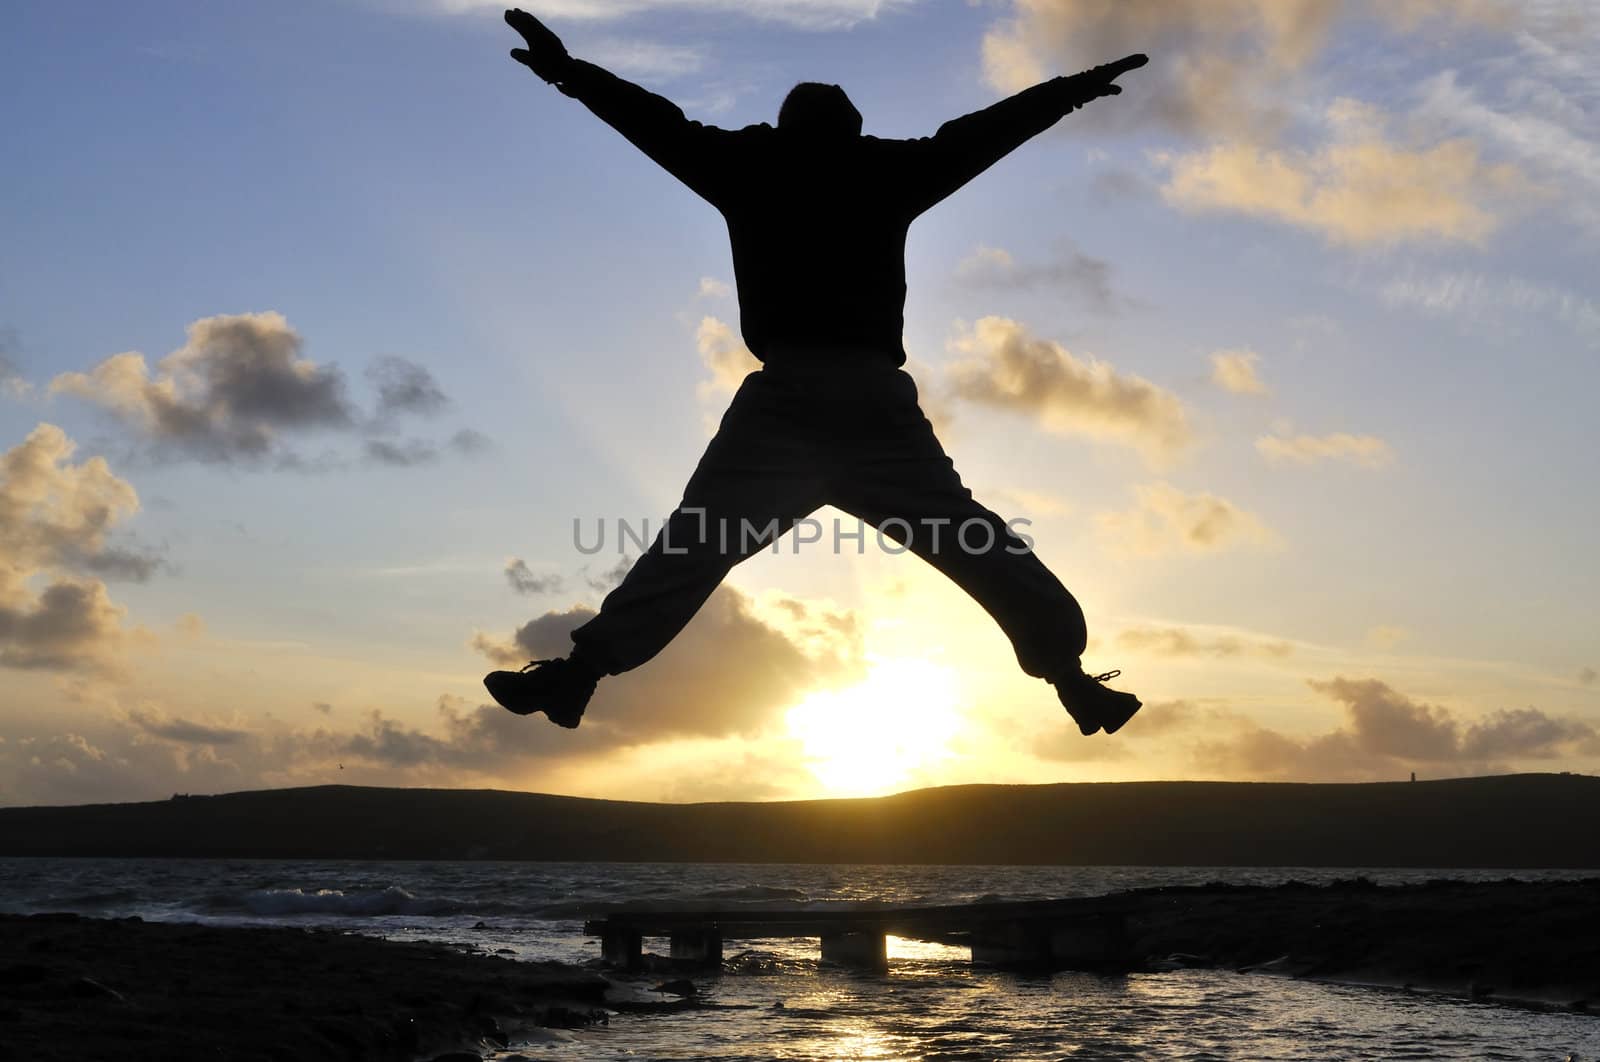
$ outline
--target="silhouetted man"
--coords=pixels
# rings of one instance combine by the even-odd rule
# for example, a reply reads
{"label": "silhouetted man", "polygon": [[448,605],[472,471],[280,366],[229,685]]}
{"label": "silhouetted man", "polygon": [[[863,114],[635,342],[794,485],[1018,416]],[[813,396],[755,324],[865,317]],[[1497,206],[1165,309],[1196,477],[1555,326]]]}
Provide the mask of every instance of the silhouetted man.
{"label": "silhouetted man", "polygon": [[745,378],[663,531],[604,602],[597,616],[573,632],[570,656],[487,675],[485,686],[500,704],[519,715],[542,711],[556,724],[576,728],[599,679],[636,668],[656,655],[684,627],[732,567],[826,503],[853,514],[936,566],[982,604],[1010,637],[1023,671],[1049,681],[1084,735],[1118,730],[1141,707],[1138,699],[1082,672],[1086,622],[1077,601],[997,515],[977,503],[961,482],[918,405],[916,388],[903,366],[904,249],[909,223],[1009,152],[1092,99],[1121,92],[1112,79],[1147,62],[1141,54],[1030,88],[995,105],[945,124],[929,139],[887,140],[861,134],[862,118],[839,85],[800,83],[785,98],[776,128],[763,123],[732,132],[687,120],[677,105],[568,54],[558,37],[530,14],[514,9],[504,17],[527,41],[510,55],[589,109],[722,213],[729,230],[744,340],[763,367]]}

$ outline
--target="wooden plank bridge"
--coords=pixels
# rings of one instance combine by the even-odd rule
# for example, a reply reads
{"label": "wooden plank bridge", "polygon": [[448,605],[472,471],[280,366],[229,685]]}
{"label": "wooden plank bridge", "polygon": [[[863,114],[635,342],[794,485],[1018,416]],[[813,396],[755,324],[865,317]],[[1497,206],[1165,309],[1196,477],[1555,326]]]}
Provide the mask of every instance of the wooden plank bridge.
{"label": "wooden plank bridge", "polygon": [[981,903],[935,906],[842,905],[830,908],[759,909],[746,907],[691,909],[675,906],[621,906],[585,922],[585,935],[600,937],[605,962],[627,969],[640,968],[646,938],[668,938],[672,960],[693,964],[720,965],[724,941],[793,938],[819,938],[822,962],[864,969],[887,969],[887,936],[969,947],[973,962],[1002,966],[1095,969],[1121,968],[1127,966],[1127,903],[1116,898],[1097,897],[1060,900]]}

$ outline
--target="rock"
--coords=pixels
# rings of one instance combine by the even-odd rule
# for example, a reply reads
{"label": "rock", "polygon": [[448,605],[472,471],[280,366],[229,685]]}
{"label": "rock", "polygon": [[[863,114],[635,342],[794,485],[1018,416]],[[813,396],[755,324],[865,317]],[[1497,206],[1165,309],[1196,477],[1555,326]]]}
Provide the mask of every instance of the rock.
{"label": "rock", "polygon": [[697,990],[693,982],[687,979],[676,979],[654,986],[652,991],[680,996],[696,996]]}
{"label": "rock", "polygon": [[483,1062],[483,1056],[473,1052],[463,1051],[452,1051],[434,1057],[430,1062]]}

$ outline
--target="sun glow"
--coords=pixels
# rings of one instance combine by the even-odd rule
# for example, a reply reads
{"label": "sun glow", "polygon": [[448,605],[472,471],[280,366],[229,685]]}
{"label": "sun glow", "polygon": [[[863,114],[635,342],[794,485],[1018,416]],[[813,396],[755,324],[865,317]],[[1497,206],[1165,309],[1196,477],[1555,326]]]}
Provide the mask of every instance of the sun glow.
{"label": "sun glow", "polygon": [[912,776],[954,756],[949,744],[965,722],[957,709],[957,685],[952,670],[918,658],[874,662],[865,681],[843,690],[816,692],[789,710],[785,719],[790,733],[801,743],[808,768],[831,794],[854,796],[881,795],[903,786]]}

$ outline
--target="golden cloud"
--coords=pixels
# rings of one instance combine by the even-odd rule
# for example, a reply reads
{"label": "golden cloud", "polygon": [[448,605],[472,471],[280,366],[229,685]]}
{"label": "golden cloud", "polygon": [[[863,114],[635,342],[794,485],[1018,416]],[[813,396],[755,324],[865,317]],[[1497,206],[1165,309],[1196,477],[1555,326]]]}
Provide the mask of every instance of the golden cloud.
{"label": "golden cloud", "polygon": [[1228,212],[1269,219],[1319,233],[1334,244],[1381,245],[1412,241],[1482,243],[1501,223],[1493,208],[1529,186],[1513,165],[1484,163],[1474,142],[1458,138],[1423,146],[1401,145],[1389,139],[1384,116],[1377,109],[1349,100],[1338,100],[1328,109],[1331,142],[1315,150],[1273,149],[1242,142],[1221,144],[1194,153],[1160,156],[1169,174],[1161,193],[1169,204],[1191,211]]}
{"label": "golden cloud", "polygon": [[1241,546],[1272,547],[1278,543],[1278,537],[1259,518],[1223,498],[1205,492],[1189,493],[1162,481],[1135,487],[1137,504],[1128,511],[1100,514],[1097,519],[1102,536],[1116,548],[1133,554],[1156,555],[1175,551],[1214,552]]}
{"label": "golden cloud", "polygon": [[1164,462],[1191,444],[1192,435],[1184,405],[1177,396],[1139,376],[1119,373],[1111,364],[1094,359],[1081,360],[1057,343],[1031,335],[1024,326],[1008,318],[986,316],[952,340],[950,348],[966,357],[948,368],[952,395],[967,401],[1030,416],[1050,431],[1131,445],[1153,462]]}
{"label": "golden cloud", "polygon": [[1291,462],[1305,464],[1323,460],[1347,460],[1370,467],[1382,467],[1392,460],[1392,450],[1384,440],[1375,436],[1332,433],[1326,435],[1262,436],[1256,440],[1255,447],[1268,461],[1274,463]]}

